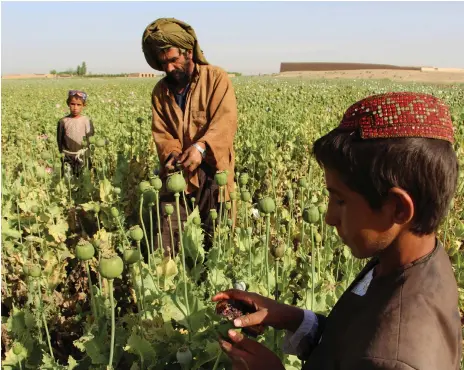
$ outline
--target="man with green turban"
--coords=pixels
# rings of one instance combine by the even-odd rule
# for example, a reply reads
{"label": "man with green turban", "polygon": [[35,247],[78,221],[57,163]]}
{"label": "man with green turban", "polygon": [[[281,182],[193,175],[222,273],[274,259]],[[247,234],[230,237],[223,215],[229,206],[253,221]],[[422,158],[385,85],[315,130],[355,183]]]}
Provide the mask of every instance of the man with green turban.
{"label": "man with green turban", "polygon": [[[142,49],[147,62],[154,69],[165,72],[166,76],[157,83],[152,94],[152,110],[153,114],[152,131],[161,166],[160,174],[163,179],[169,172],[178,168],[182,169],[187,183],[187,195],[189,199],[195,198],[195,204],[199,207],[201,218],[207,232],[211,232],[211,221],[208,216],[210,209],[217,209],[220,200],[218,188],[214,181],[214,176],[217,171],[227,171],[228,177],[225,200],[229,199],[230,192],[234,190],[234,173],[235,155],[233,143],[237,127],[237,110],[235,92],[227,72],[219,67],[210,65],[203,54],[193,28],[187,24],[174,18],[161,18],[147,26],[142,36]],[[163,220],[163,245],[171,245],[169,231]],[[172,202],[174,198],[168,194],[162,194],[162,203]],[[182,208],[181,219],[186,219],[186,210]]]}

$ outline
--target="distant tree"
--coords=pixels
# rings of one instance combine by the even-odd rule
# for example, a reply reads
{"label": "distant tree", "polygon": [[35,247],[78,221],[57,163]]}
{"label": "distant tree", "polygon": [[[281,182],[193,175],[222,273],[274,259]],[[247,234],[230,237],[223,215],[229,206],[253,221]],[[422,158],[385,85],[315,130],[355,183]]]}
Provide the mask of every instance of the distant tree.
{"label": "distant tree", "polygon": [[57,74],[57,71],[54,69],[52,70],[48,73],[55,75]]}
{"label": "distant tree", "polygon": [[76,71],[76,73],[79,77],[81,74],[81,67],[82,66],[78,65]]}
{"label": "distant tree", "polygon": [[80,69],[81,75],[84,76],[87,74],[87,68],[86,63],[87,62],[83,61]]}

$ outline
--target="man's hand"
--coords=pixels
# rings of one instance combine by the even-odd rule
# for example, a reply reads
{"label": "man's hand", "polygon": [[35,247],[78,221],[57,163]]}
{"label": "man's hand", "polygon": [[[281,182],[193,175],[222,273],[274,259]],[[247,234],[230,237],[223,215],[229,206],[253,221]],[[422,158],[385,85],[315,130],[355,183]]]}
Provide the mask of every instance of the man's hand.
{"label": "man's hand", "polygon": [[235,300],[240,301],[258,310],[254,313],[246,315],[234,320],[235,327],[247,327],[261,324],[279,329],[283,329],[295,332],[298,328],[303,320],[304,316],[304,311],[300,308],[280,303],[272,299],[264,297],[258,294],[234,289],[230,289],[219,293],[212,297],[212,301],[217,302],[224,300]]}
{"label": "man's hand", "polygon": [[176,152],[172,152],[170,156],[170,159],[166,162],[165,167],[168,171],[171,171],[175,169],[176,161],[177,163],[180,153]]}
{"label": "man's hand", "polygon": [[285,369],[279,357],[266,347],[259,343],[248,338],[242,334],[233,330],[229,330],[228,333],[232,343],[219,339],[220,346],[233,362],[233,370],[285,370]]}
{"label": "man's hand", "polygon": [[191,146],[184,152],[182,154],[179,158],[178,162],[182,165],[184,169],[186,169],[191,172],[192,172],[201,164],[202,160],[202,156],[198,149],[193,146]]}

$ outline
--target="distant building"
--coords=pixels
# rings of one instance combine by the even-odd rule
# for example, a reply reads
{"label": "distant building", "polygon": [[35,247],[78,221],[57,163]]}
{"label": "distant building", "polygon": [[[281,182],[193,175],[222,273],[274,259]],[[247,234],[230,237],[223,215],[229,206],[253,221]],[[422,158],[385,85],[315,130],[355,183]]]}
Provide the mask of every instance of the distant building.
{"label": "distant building", "polygon": [[157,74],[153,73],[131,73],[127,76],[129,77],[144,78],[154,78],[158,76]]}
{"label": "distant building", "polygon": [[376,69],[399,70],[419,70],[420,72],[420,67],[405,67],[392,65],[380,64],[352,63],[328,63],[324,62],[302,63],[287,63],[283,62],[285,63],[281,63],[280,72],[289,72],[312,71],[326,71],[349,70],[367,70]]}

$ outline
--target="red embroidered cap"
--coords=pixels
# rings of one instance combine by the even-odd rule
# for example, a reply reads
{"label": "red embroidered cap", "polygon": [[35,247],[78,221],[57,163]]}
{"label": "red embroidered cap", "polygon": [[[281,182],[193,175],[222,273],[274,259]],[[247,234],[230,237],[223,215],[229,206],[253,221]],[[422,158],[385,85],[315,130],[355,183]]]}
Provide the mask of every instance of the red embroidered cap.
{"label": "red embroidered cap", "polygon": [[338,129],[358,131],[362,139],[389,138],[412,137],[434,138],[454,142],[453,127],[448,106],[441,100],[429,94],[406,92],[395,92],[371,96],[359,101],[348,108],[344,115]]}

